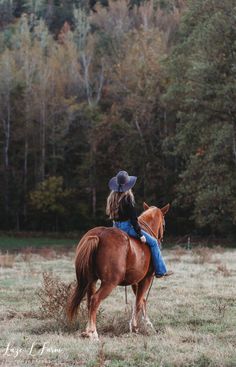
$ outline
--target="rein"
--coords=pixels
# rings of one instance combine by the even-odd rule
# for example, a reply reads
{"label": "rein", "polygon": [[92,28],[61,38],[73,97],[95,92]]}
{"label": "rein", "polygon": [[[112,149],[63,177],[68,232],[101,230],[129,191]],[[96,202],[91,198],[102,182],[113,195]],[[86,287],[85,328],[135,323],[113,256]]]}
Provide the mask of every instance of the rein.
{"label": "rein", "polygon": [[158,242],[159,240],[159,239],[155,233],[153,231],[148,224],[141,219],[138,220],[140,224],[146,228],[148,233],[154,237]]}

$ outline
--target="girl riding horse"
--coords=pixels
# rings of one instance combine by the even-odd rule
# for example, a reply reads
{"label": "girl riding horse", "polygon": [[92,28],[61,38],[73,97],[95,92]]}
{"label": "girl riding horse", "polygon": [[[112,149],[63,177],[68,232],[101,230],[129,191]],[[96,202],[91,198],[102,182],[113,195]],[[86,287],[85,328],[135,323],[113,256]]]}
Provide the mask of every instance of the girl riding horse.
{"label": "girl riding horse", "polygon": [[[112,190],[107,201],[107,212],[114,221],[114,227],[96,227],[88,231],[81,239],[76,249],[75,266],[77,282],[67,303],[67,316],[70,321],[76,316],[77,310],[83,299],[87,294],[88,316],[88,323],[85,331],[82,336],[94,339],[98,338],[96,323],[96,315],[101,302],[111,294],[112,290],[119,286],[131,286],[135,296],[135,302],[130,323],[130,331],[138,332],[138,323],[140,311],[147,325],[152,326],[151,322],[147,316],[145,295],[150,287],[153,277],[154,270],[157,277],[165,277],[173,272],[167,272],[156,238],[160,241],[163,237],[164,216],[169,211],[169,204],[162,208],[150,207],[144,203],[144,211],[138,218],[140,223],[151,235],[141,229],[138,223],[134,206],[134,201],[131,189],[135,185],[136,177],[129,177],[126,172],[119,172],[117,176],[110,180],[109,186]],[[147,239],[147,244],[140,242],[139,237],[143,242]],[[99,279],[100,285],[96,286]],[[151,253],[153,262],[151,260]]]}
{"label": "girl riding horse", "polygon": [[111,191],[107,199],[106,213],[113,222],[113,226],[125,232],[130,236],[140,239],[144,243],[146,242],[149,246],[151,251],[153,264],[155,273],[155,277],[160,278],[174,274],[172,271],[167,271],[166,265],[162,257],[159,245],[156,238],[155,238],[142,229],[139,225],[135,208],[135,201],[132,189],[136,182],[137,178],[136,176],[129,176],[126,171],[121,171],[109,181],[109,187]]}

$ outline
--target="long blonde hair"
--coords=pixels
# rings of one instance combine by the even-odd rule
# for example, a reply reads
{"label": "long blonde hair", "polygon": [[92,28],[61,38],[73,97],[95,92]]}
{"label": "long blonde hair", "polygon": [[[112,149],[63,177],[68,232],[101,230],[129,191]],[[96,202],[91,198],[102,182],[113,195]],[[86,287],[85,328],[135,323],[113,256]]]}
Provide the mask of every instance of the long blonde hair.
{"label": "long blonde hair", "polygon": [[119,205],[121,201],[124,197],[130,197],[132,203],[135,204],[135,201],[133,193],[131,189],[125,192],[121,192],[111,191],[108,197],[107,196],[106,210],[106,214],[110,217],[108,218],[112,219],[118,218]]}

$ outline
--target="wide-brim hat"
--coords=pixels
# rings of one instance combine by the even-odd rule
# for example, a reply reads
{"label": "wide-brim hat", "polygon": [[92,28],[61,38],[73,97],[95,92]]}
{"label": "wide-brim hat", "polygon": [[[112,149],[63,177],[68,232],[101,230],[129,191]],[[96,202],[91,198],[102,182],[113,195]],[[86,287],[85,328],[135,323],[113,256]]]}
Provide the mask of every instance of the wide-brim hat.
{"label": "wide-brim hat", "polygon": [[127,172],[125,171],[119,171],[117,175],[115,177],[111,178],[108,185],[111,191],[112,190],[118,192],[125,192],[132,188],[135,185],[137,178],[136,176],[129,176]]}

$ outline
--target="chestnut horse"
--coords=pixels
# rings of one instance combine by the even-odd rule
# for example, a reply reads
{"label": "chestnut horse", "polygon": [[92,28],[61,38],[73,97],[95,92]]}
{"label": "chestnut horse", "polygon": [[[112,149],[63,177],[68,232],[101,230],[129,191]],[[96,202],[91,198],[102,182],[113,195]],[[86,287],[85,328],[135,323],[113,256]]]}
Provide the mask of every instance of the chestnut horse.
{"label": "chestnut horse", "polygon": [[[145,294],[149,288],[154,275],[150,250],[147,244],[129,236],[124,232],[114,227],[97,227],[88,231],[83,237],[77,246],[76,253],[75,265],[77,280],[77,284],[67,304],[67,316],[70,321],[73,319],[83,298],[87,293],[88,317],[88,323],[85,331],[81,336],[98,339],[96,327],[96,316],[99,305],[112,291],[115,287],[131,285],[136,298],[132,316],[130,323],[130,331],[138,331],[138,315],[141,310],[143,317],[147,324],[152,325],[146,314],[146,305]],[[164,225],[164,216],[169,209],[169,204],[161,209],[153,206],[150,207],[144,202],[144,212],[140,215],[138,219],[141,226],[144,230],[161,241],[163,237]],[[96,291],[96,283],[99,279],[101,282],[100,287]]]}

